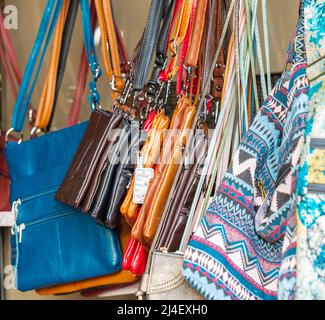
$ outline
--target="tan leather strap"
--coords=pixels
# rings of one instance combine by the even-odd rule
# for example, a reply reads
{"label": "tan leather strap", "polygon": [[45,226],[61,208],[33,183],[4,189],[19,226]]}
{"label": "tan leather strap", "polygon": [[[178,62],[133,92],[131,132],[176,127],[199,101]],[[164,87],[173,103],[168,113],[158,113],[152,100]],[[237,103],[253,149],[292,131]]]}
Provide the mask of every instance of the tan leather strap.
{"label": "tan leather strap", "polygon": [[168,79],[172,79],[178,71],[178,64],[177,66],[178,58],[178,46],[184,41],[188,28],[192,10],[194,0],[184,0],[179,14],[175,24],[175,27],[172,32],[169,48],[172,59],[172,65],[169,72]]}
{"label": "tan leather strap", "polygon": [[198,64],[199,55],[201,50],[201,46],[203,35],[205,24],[205,22],[207,7],[208,0],[199,0],[198,5],[196,13],[194,25],[192,30],[191,33],[190,43],[186,59],[185,61],[187,65],[192,67],[196,67]]}
{"label": "tan leather strap", "polygon": [[115,27],[112,13],[112,9],[110,0],[95,0],[95,4],[102,36],[102,50],[105,69],[108,77],[111,82],[112,94],[113,99],[120,95],[123,90],[125,82],[122,77],[118,47]]}
{"label": "tan leather strap", "polygon": [[69,0],[64,0],[62,6],[62,7],[55,30],[53,44],[49,66],[41,96],[37,112],[35,123],[36,128],[45,130],[48,126],[51,116],[53,109],[58,68],[61,48],[63,31],[69,7]]}
{"label": "tan leather strap", "polygon": [[105,44],[106,44],[108,37],[107,33],[106,24],[102,0],[95,0],[95,4],[98,20],[99,26],[101,31],[102,45],[102,51],[104,64],[107,75],[110,80],[112,79],[112,75],[113,73],[108,51]]}

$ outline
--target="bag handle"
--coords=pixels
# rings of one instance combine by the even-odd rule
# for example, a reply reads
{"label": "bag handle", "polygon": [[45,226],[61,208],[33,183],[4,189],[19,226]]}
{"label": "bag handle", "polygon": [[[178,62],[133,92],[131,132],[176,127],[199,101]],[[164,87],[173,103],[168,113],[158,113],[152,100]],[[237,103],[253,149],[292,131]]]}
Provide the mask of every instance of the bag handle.
{"label": "bag handle", "polygon": [[143,90],[148,73],[149,70],[154,48],[156,44],[161,23],[163,16],[164,7],[166,6],[166,0],[152,0],[148,16],[145,30],[141,47],[140,52],[140,56],[137,64],[135,78],[133,83],[133,87],[135,91],[139,91]]}
{"label": "bag handle", "polygon": [[92,29],[91,24],[91,17],[89,4],[88,0],[80,0],[81,9],[82,13],[82,22],[84,34],[84,42],[87,59],[89,64],[92,75],[92,79],[89,84],[90,92],[88,96],[88,102],[92,112],[96,107],[100,107],[100,97],[99,93],[97,89],[97,79],[101,76],[102,72],[99,66],[96,51]]}
{"label": "bag handle", "polygon": [[79,5],[79,1],[73,0],[75,1],[70,1],[69,9],[65,24],[63,33],[61,50],[60,55],[58,69],[58,73],[56,81],[55,93],[53,105],[53,111],[51,112],[51,116],[48,124],[46,130],[49,131],[52,123],[54,114],[56,107],[59,94],[65,70],[71,43],[73,32],[78,11]]}
{"label": "bag handle", "polygon": [[41,95],[36,117],[35,126],[32,131],[32,137],[34,132],[40,129],[44,130],[48,127],[50,119],[54,109],[54,103],[58,70],[61,48],[62,47],[63,33],[68,12],[69,6],[69,1],[63,0],[63,3],[59,18],[54,32],[54,36],[52,51],[49,65],[47,74]]}
{"label": "bag handle", "polygon": [[[183,65],[186,55],[188,48],[190,35],[194,21],[197,8],[198,0],[183,0],[183,1],[180,13],[176,22],[176,26],[172,34],[170,42],[170,47],[172,59],[170,63],[170,67],[169,78],[173,78],[173,77],[178,71],[176,89],[177,95],[181,95],[183,72]],[[177,49],[180,44],[182,44],[179,59],[178,58]]]}
{"label": "bag handle", "polygon": [[201,46],[203,35],[205,24],[206,15],[207,7],[208,0],[202,0],[198,2],[193,28],[191,31],[189,47],[187,53],[185,61],[186,65],[192,67],[197,67],[199,58],[199,55],[201,50]]}
{"label": "bag handle", "polygon": [[[20,85],[22,78],[18,65],[14,49],[8,30],[4,26],[4,17],[2,12],[0,10],[0,33],[1,37],[0,38],[2,43],[1,48],[2,53],[1,58],[1,63],[3,64],[7,76],[11,86],[12,92],[16,98],[18,94],[18,91],[15,84],[14,79]],[[3,49],[2,50],[2,45],[6,49],[7,57],[6,56]],[[13,73],[11,74],[10,65]],[[10,64],[9,66],[8,61]]]}
{"label": "bag handle", "polygon": [[[12,132],[20,132],[22,139],[22,132],[27,111],[31,96],[34,90],[35,86],[46,51],[50,42],[62,5],[62,0],[48,0],[44,12],[34,44],[29,58],[15,105],[12,118],[12,127],[7,132],[7,137]],[[37,67],[35,76],[33,81],[31,82],[32,75],[38,58],[42,48],[44,40],[45,40],[43,51],[41,55],[38,67]],[[29,91],[28,93],[29,84],[32,83]]]}
{"label": "bag handle", "polygon": [[114,22],[111,4],[111,0],[95,0],[95,4],[100,28],[102,37],[102,51],[105,69],[110,82],[110,84],[112,91],[112,96],[113,100],[120,95],[124,87],[125,82],[122,76],[120,63],[118,43],[117,41],[116,30]]}
{"label": "bag handle", "polygon": [[[83,45],[82,49],[78,71],[76,89],[72,104],[68,118],[68,126],[75,125],[78,121],[80,114],[83,96],[85,89],[89,70],[89,66],[87,60],[85,49]],[[97,18],[95,5],[93,0],[91,3],[91,22],[92,32],[95,28],[97,23]]]}
{"label": "bag handle", "polygon": [[[14,79],[15,74],[12,74],[9,64],[4,51],[3,48],[1,41],[0,44],[0,60],[5,72],[6,78],[7,78],[13,95],[16,100],[18,93],[15,80],[18,80],[16,79],[18,78]],[[0,20],[0,24],[2,23]]]}
{"label": "bag handle", "polygon": [[160,87],[159,78],[161,71],[165,68],[167,60],[167,52],[170,33],[170,27],[172,22],[175,2],[175,0],[169,0],[166,6],[165,5],[165,10],[163,16],[163,23],[159,35],[156,48],[156,54],[154,66],[151,75],[150,79],[148,82],[147,94],[151,97],[157,96]]}

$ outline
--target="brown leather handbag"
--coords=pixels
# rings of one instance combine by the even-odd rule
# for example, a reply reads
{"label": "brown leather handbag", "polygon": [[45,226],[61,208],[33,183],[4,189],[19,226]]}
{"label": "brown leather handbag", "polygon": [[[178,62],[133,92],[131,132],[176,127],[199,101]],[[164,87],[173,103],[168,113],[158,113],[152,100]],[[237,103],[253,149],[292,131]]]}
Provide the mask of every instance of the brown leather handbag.
{"label": "brown leather handbag", "polygon": [[[78,208],[85,213],[89,212],[96,198],[97,191],[104,173],[109,166],[108,155],[112,152],[114,144],[120,139],[119,134],[123,135],[128,126],[127,122],[123,121],[124,115],[119,112],[115,112],[105,111],[97,106],[92,113],[87,130],[78,148],[77,152],[66,176],[61,186],[56,194],[56,199],[73,207]],[[124,84],[121,73],[118,48],[116,37],[111,5],[110,0],[95,0],[96,9],[101,30],[103,43],[102,47],[105,67],[111,86],[114,98],[121,94]],[[109,60],[109,52],[112,59],[112,64]],[[121,129],[125,128],[119,132],[115,129]],[[108,54],[107,47],[110,49]]]}
{"label": "brown leather handbag", "polygon": [[178,250],[191,207],[192,201],[194,197],[206,157],[208,146],[207,127],[203,122],[197,130],[189,148],[189,155],[187,156],[184,164],[171,199],[171,203],[166,213],[163,225],[159,228],[161,229],[160,234],[157,240],[157,248],[163,248],[169,252],[174,252]]}

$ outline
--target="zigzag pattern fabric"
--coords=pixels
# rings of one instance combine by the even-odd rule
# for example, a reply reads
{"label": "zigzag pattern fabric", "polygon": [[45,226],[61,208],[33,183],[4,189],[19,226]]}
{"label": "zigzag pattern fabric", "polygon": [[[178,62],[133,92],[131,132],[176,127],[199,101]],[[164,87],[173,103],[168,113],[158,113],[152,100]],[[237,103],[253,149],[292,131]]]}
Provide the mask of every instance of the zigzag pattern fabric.
{"label": "zigzag pattern fabric", "polygon": [[296,207],[295,192],[297,176],[297,166],[304,140],[304,133],[308,109],[308,90],[309,86],[306,70],[303,30],[304,26],[302,13],[294,41],[288,56],[293,66],[291,72],[284,72],[260,110],[251,127],[243,138],[230,166],[218,189],[216,194],[200,224],[193,236],[184,255],[183,273],[188,282],[207,298],[212,300],[227,299],[253,300],[258,299],[289,299],[293,297],[295,286],[295,270],[296,266],[295,255],[296,222],[295,213]]}

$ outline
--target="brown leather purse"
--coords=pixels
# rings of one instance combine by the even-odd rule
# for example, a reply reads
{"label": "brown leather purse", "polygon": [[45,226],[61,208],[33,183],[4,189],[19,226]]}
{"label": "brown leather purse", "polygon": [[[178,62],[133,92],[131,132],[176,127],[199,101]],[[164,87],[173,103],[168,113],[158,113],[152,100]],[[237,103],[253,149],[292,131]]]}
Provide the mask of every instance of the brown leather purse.
{"label": "brown leather purse", "polygon": [[171,199],[171,203],[166,213],[163,224],[160,228],[160,232],[157,241],[157,248],[163,248],[170,252],[174,252],[178,250],[183,233],[191,207],[192,202],[199,180],[201,172],[203,168],[206,157],[208,145],[207,128],[203,122],[197,130],[189,148],[189,154],[184,164]]}
{"label": "brown leather purse", "polygon": [[[88,213],[94,202],[100,182],[105,171],[109,165],[108,157],[114,145],[119,139],[119,133],[123,134],[125,130],[119,131],[115,129],[127,128],[129,124],[123,120],[124,116],[119,112],[104,111],[98,105],[92,113],[87,130],[79,146],[73,161],[65,178],[56,195],[56,199],[73,207],[78,208],[84,213]],[[116,38],[115,29],[110,0],[95,0],[96,9],[101,30],[103,43],[102,47],[105,67],[107,74],[111,84],[113,99],[121,94],[124,84],[122,77],[119,58],[118,46]],[[110,61],[107,46],[111,55],[112,63]]]}

